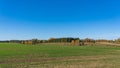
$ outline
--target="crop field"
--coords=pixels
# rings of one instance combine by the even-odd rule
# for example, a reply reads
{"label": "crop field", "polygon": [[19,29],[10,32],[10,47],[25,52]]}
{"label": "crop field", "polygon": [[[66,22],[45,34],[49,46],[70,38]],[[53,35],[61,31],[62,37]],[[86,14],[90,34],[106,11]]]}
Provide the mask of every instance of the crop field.
{"label": "crop field", "polygon": [[108,46],[69,46],[47,45],[49,44],[45,45],[44,44],[32,45],[16,44],[14,43],[0,43],[0,68],[120,68],[120,47]]}

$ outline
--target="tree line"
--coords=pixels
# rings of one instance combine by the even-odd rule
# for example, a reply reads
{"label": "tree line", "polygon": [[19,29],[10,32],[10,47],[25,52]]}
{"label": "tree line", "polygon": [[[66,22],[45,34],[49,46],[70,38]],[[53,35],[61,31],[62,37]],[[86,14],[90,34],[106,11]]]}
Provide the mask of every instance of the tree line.
{"label": "tree line", "polygon": [[16,43],[29,44],[33,44],[46,43],[78,43],[78,41],[80,45],[80,43],[84,44],[87,43],[85,44],[89,43],[87,44],[91,43],[104,42],[114,43],[118,43],[119,45],[120,41],[120,38],[113,40],[100,39],[96,40],[88,38],[83,39],[77,38],[67,37],[69,38],[50,38],[47,40],[31,39],[32,40],[10,40],[0,41],[0,43]]}

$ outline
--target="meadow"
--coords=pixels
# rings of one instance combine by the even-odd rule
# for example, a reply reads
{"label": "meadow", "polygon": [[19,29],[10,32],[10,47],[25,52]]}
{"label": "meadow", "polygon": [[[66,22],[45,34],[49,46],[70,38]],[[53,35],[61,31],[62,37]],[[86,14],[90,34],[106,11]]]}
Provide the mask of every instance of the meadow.
{"label": "meadow", "polygon": [[0,68],[120,68],[120,47],[110,46],[72,46],[48,45],[43,44],[31,45],[22,44],[10,43],[0,43]]}

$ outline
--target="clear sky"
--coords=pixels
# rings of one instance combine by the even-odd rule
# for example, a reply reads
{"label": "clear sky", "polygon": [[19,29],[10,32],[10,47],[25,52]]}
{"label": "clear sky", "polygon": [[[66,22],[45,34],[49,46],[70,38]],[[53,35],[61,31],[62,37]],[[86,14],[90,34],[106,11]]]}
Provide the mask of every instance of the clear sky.
{"label": "clear sky", "polygon": [[0,40],[20,39],[30,39],[34,38],[43,39],[47,39],[51,37],[74,37],[85,38],[87,37],[95,39],[102,39],[100,38],[107,39],[112,39],[119,38],[120,36],[120,0],[0,0]]}

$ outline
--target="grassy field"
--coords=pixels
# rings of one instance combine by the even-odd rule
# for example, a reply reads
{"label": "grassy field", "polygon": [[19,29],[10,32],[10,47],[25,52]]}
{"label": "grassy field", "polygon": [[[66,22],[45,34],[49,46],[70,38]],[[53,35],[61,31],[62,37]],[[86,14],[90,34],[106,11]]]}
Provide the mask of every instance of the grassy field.
{"label": "grassy field", "polygon": [[45,45],[41,44],[37,45],[26,45],[20,44],[4,43],[0,43],[0,68],[120,68],[120,47],[104,46],[65,46],[49,45]]}

